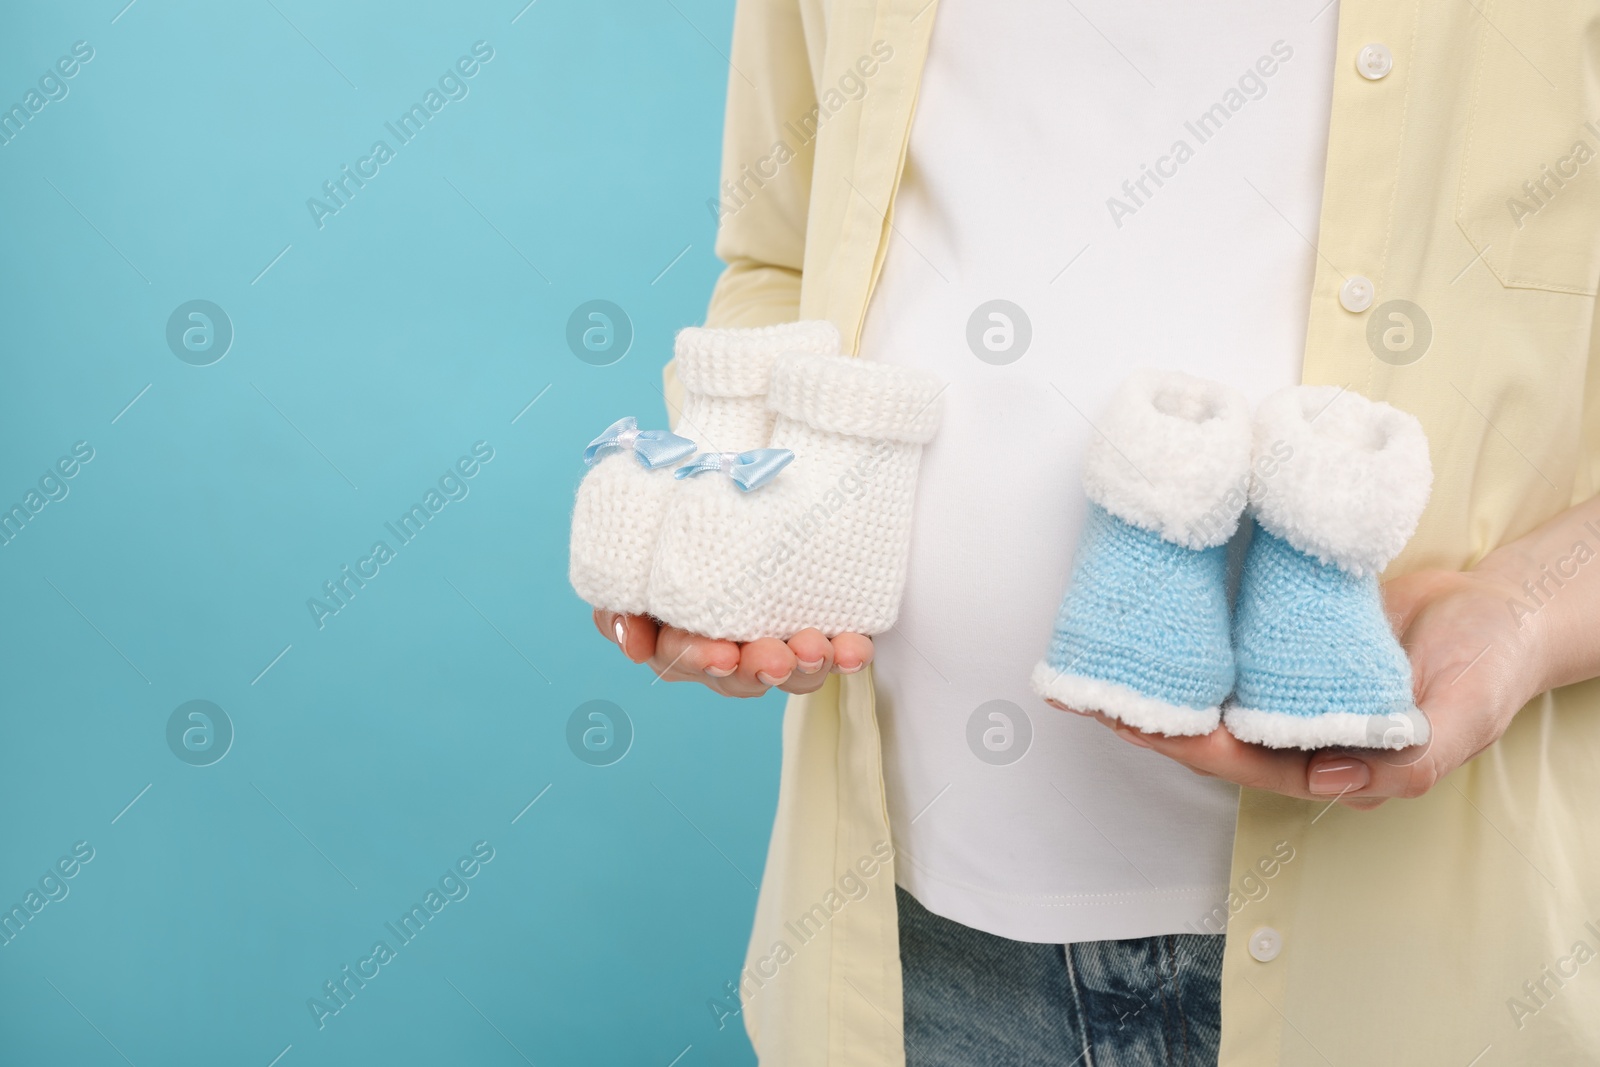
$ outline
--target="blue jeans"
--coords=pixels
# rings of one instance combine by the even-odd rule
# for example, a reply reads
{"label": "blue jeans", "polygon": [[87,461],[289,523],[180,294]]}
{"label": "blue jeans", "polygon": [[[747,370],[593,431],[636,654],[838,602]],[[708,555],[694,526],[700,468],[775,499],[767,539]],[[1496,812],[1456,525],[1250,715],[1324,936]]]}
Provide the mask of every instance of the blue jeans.
{"label": "blue jeans", "polygon": [[930,913],[908,893],[897,887],[904,994],[906,1067],[997,1067],[1014,1064],[1071,1067],[1214,1067],[1218,1056],[1223,935],[1188,934],[1062,945],[1016,942],[972,929]]}

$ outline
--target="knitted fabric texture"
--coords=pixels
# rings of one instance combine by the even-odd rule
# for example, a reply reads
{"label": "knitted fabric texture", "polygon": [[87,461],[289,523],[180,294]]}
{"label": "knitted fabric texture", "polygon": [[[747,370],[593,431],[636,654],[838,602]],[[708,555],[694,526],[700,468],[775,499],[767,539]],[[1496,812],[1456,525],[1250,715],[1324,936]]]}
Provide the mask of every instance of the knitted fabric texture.
{"label": "knitted fabric texture", "polygon": [[1048,653],[1033,671],[1032,684],[1039,695],[1073,709],[1101,711],[1140,729],[1172,735],[1206,734],[1217,726],[1219,706],[1233,686],[1233,662],[1227,625],[1226,546],[1190,550],[1118,519],[1092,504],[1082,535],[1078,562],[1062,604]]}
{"label": "knitted fabric texture", "polygon": [[[772,421],[764,400],[775,360],[785,351],[838,352],[839,336],[835,327],[827,321],[805,321],[766,327],[737,329],[686,328],[676,335],[674,365],[686,393],[675,431],[695,441],[699,451],[742,451],[766,445]],[[568,579],[580,597],[595,607],[628,614],[647,612],[649,579],[658,537],[667,517],[671,497],[683,486],[672,478],[674,465],[649,470],[629,453],[615,453],[600,460],[586,475],[578,490],[571,535]]]}
{"label": "knitted fabric texture", "polygon": [[736,452],[766,446],[771,433],[773,417],[765,402],[776,357],[785,351],[836,355],[840,350],[840,337],[831,321],[809,320],[764,327],[740,329],[714,329],[691,327],[680,330],[675,342],[674,369],[686,395],[674,430],[696,441],[701,451]]}
{"label": "knitted fabric texture", "polygon": [[1091,501],[1074,568],[1046,657],[1034,668],[1031,681],[1038,695],[1069,708],[1098,711],[1142,730],[1170,735],[1196,735],[1213,731],[1234,679],[1226,586],[1226,543],[1238,526],[1249,486],[1250,418],[1243,398],[1225,387],[1176,372],[1144,371],[1129,376],[1098,423],[1099,436],[1086,455],[1084,484]]}
{"label": "knitted fabric texture", "polygon": [[642,613],[645,607],[644,595],[657,534],[664,519],[673,465],[648,470],[631,451],[606,455],[588,471],[579,487],[573,515],[569,557],[569,581],[579,596],[594,607],[629,614]]}
{"label": "knitted fabric texture", "polygon": [[649,612],[670,624],[711,637],[741,641],[767,637],[786,638],[813,626],[829,637],[846,632],[878,634],[894,624],[904,589],[915,487],[922,447],[938,429],[940,384],[923,372],[840,355],[788,353],[777,361],[767,402],[775,420],[769,447],[791,449],[797,458],[769,484],[743,494],[727,479],[709,474],[686,479],[675,494],[658,549],[649,588]]}
{"label": "knitted fabric texture", "polygon": [[1225,726],[1239,739],[1272,747],[1311,749],[1333,746],[1401,748],[1428,740],[1429,724],[1413,703],[1411,667],[1385,616],[1377,575],[1407,541],[1425,506],[1432,480],[1426,438],[1416,419],[1390,406],[1330,387],[1296,387],[1271,396],[1258,411],[1255,439],[1257,460],[1251,494],[1256,523],[1235,609],[1233,637],[1238,669],[1236,691],[1224,713]]}
{"label": "knitted fabric texture", "polygon": [[1375,576],[1360,577],[1307,556],[1279,537],[1257,526],[1249,549],[1235,610],[1234,629],[1238,671],[1235,693],[1224,714],[1228,729],[1241,739],[1277,748],[1342,746],[1396,748],[1416,742],[1411,673],[1405,653],[1394,638],[1384,614]]}

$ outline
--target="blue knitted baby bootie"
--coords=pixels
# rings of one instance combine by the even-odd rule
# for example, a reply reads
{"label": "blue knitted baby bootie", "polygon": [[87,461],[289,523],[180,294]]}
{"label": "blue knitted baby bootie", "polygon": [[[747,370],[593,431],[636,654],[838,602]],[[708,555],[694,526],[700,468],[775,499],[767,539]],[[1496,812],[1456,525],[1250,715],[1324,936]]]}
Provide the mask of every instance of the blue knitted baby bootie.
{"label": "blue knitted baby bootie", "polygon": [[1247,498],[1251,424],[1243,398],[1222,386],[1175,372],[1139,371],[1118,390],[1085,457],[1084,488],[1091,501],[1074,569],[1046,656],[1032,671],[1032,688],[1047,701],[1073,709],[1098,711],[1141,730],[1171,735],[1204,735],[1218,726],[1221,705],[1235,682],[1226,585],[1226,543],[1235,531]]}
{"label": "blue knitted baby bootie", "polygon": [[1330,387],[1296,387],[1271,396],[1258,410],[1251,503],[1257,517],[1235,607],[1234,642],[1238,671],[1235,693],[1223,715],[1228,729],[1239,739],[1272,747],[1311,749],[1333,746],[1399,748],[1427,741],[1429,725],[1413,703],[1411,667],[1385,616],[1377,575],[1409,540],[1430,492],[1431,472],[1426,439],[1415,418],[1390,406]]}
{"label": "blue knitted baby bootie", "polygon": [[1357,577],[1334,565],[1308,557],[1284,540],[1257,526],[1248,552],[1235,612],[1235,629],[1239,674],[1235,696],[1227,711],[1228,728],[1237,736],[1273,747],[1317,748],[1333,745],[1405,747],[1385,741],[1406,739],[1413,706],[1410,667],[1383,614],[1376,576]]}

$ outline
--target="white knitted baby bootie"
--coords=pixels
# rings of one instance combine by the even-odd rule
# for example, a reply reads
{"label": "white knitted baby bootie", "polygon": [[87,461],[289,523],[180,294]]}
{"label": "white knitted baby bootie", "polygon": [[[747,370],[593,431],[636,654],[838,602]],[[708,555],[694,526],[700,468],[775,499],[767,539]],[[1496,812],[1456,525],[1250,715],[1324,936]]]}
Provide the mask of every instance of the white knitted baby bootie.
{"label": "white knitted baby bootie", "polygon": [[777,415],[769,446],[794,452],[793,463],[758,488],[746,490],[738,476],[747,468],[773,462],[771,457],[719,457],[686,465],[680,491],[674,494],[657,549],[648,596],[650,613],[672,625],[707,636],[738,641],[769,637],[784,639],[812,626],[831,637],[844,632],[879,634],[894,624],[905,582],[915,485],[922,448],[938,427],[940,384],[924,372],[846,356],[791,353],[777,359],[767,405]]}
{"label": "white knitted baby bootie", "polygon": [[764,402],[775,358],[786,350],[834,354],[840,349],[837,329],[827,321],[804,321],[767,327],[731,329],[685,328],[675,340],[675,371],[686,392],[675,435],[656,430],[639,431],[631,418],[615,424],[588,446],[584,460],[592,466],[578,489],[571,534],[569,580],[580,597],[595,607],[627,614],[644,614],[652,559],[672,491],[680,485],[672,476],[673,469],[697,450],[746,450],[765,445],[773,419]]}

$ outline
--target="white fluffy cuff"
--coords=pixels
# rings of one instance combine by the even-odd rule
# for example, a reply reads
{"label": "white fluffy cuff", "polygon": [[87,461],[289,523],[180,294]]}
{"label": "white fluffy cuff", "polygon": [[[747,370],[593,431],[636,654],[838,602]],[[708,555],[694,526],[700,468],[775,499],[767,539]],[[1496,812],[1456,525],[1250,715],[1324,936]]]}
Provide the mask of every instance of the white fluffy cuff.
{"label": "white fluffy cuff", "polygon": [[1136,526],[1159,533],[1166,540],[1196,550],[1225,543],[1235,531],[1249,493],[1250,417],[1244,397],[1224,386],[1175,371],[1144,369],[1134,372],[1117,391],[1096,426],[1085,460],[1082,483],[1089,498],[1112,514]]}
{"label": "white fluffy cuff", "polygon": [[784,352],[839,353],[841,341],[836,327],[827,320],[807,320],[755,328],[716,328],[686,327],[676,335],[674,357],[675,372],[687,392],[722,397],[756,397],[767,393],[774,361]]}
{"label": "white fluffy cuff", "polygon": [[1376,715],[1343,712],[1303,715],[1247,709],[1233,705],[1222,712],[1228,729],[1238,740],[1277,749],[1297,748],[1309,751],[1333,747],[1358,747],[1396,750],[1427,743],[1431,736],[1431,724],[1419,710]]}
{"label": "white fluffy cuff", "polygon": [[934,435],[940,422],[940,395],[944,388],[935,377],[916,369],[847,356],[789,353],[780,356],[775,365],[767,404],[773,411],[822,431],[869,438],[917,444],[927,443]]}
{"label": "white fluffy cuff", "polygon": [[1079,711],[1099,711],[1138,730],[1172,736],[1196,736],[1211,733],[1221,722],[1221,710],[1217,707],[1196,709],[1174,705],[1145,695],[1123,685],[1063,672],[1040,660],[1031,674],[1031,686],[1039,696],[1062,707]]}
{"label": "white fluffy cuff", "polygon": [[1379,573],[1403,548],[1415,530],[1431,491],[1432,473],[1427,440],[1418,419],[1391,406],[1333,386],[1298,386],[1276,392],[1261,404],[1256,419],[1251,502],[1261,526],[1306,553],[1358,577]]}

